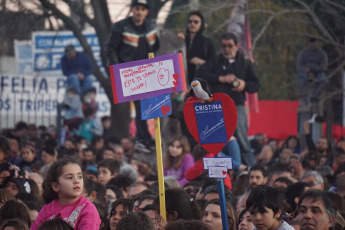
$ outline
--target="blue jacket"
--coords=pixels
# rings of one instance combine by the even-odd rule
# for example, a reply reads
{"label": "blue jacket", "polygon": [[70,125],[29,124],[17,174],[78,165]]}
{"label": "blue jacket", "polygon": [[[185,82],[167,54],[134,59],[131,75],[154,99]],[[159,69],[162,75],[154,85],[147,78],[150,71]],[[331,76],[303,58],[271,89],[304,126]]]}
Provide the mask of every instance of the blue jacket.
{"label": "blue jacket", "polygon": [[78,51],[74,59],[68,59],[66,55],[63,56],[61,60],[61,65],[63,73],[66,77],[72,74],[76,74],[79,72],[83,73],[85,77],[91,74],[92,74],[94,69],[92,63],[90,59],[86,54]]}

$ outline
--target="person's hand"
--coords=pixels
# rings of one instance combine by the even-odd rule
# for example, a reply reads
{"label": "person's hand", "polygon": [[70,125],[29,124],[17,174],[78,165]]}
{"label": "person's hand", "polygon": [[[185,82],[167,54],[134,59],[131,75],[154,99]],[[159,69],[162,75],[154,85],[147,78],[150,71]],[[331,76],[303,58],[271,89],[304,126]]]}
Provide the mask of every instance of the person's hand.
{"label": "person's hand", "polygon": [[238,87],[232,88],[232,91],[239,92],[240,92],[244,91],[246,83],[244,82],[246,81],[237,78],[237,80],[239,83]]}
{"label": "person's hand", "polygon": [[308,120],[307,120],[303,122],[303,126],[304,132],[305,134],[309,134],[310,132],[310,130],[309,125],[310,125]]}
{"label": "person's hand", "polygon": [[177,30],[177,37],[181,39],[185,40],[185,35],[180,28],[178,29]]}
{"label": "person's hand", "polygon": [[219,82],[227,84],[231,84],[236,78],[236,76],[232,74],[226,74],[228,75],[220,76],[219,78]]}
{"label": "person's hand", "polygon": [[84,74],[80,72],[78,72],[77,75],[80,80],[83,80],[84,78]]}
{"label": "person's hand", "polygon": [[160,215],[158,223],[159,227],[158,229],[161,230],[165,229],[165,227],[167,223],[165,219],[163,217],[161,213]]}
{"label": "person's hand", "polygon": [[201,65],[205,63],[206,61],[202,59],[197,57],[193,57],[189,62],[192,64],[197,65]]}

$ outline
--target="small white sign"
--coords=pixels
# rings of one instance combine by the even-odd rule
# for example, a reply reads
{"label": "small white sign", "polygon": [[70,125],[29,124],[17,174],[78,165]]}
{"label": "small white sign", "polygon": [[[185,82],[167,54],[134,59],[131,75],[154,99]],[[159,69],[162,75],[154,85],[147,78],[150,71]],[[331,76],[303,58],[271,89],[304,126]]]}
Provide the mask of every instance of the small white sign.
{"label": "small white sign", "polygon": [[208,172],[209,178],[226,178],[227,176],[227,172],[228,168],[225,166],[211,166],[208,168]]}
{"label": "small white sign", "polygon": [[224,166],[228,168],[226,169],[232,169],[232,158],[230,157],[219,157],[217,158],[203,158],[204,169],[208,169],[211,166]]}

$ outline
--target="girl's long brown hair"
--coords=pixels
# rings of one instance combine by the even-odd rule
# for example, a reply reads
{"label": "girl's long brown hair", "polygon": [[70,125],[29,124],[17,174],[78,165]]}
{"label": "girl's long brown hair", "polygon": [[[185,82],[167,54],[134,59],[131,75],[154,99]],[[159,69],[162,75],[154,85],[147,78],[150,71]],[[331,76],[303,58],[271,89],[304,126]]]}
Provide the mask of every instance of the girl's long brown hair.
{"label": "girl's long brown hair", "polygon": [[[182,135],[171,138],[170,141],[168,143],[168,148],[166,154],[165,164],[165,168],[169,170],[170,169],[173,167],[176,171],[179,168],[183,161],[186,154],[189,153],[190,153],[190,146],[187,137],[183,135]],[[182,147],[182,154],[176,158],[176,160],[169,154],[169,147],[171,144],[172,146],[175,141],[179,141]]]}

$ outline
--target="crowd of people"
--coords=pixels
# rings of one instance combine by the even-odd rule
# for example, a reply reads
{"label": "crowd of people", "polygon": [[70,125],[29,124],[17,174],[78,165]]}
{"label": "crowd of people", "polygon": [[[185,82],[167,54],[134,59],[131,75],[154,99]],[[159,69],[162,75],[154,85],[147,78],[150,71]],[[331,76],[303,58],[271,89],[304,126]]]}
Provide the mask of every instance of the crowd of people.
{"label": "crowd of people", "polygon": [[[200,11],[189,12],[186,34],[179,30],[177,36],[185,41],[187,49],[188,83],[197,78],[206,80],[212,92],[225,93],[234,100],[238,114],[238,122],[235,133],[221,151],[221,155],[233,157],[233,169],[228,170],[224,183],[225,203],[220,202],[217,179],[210,179],[203,165],[203,158],[214,156],[195,142],[189,133],[180,110],[174,113],[166,136],[162,135],[164,150],[163,157],[166,217],[161,215],[154,141],[149,133],[146,121],[140,121],[140,102],[134,102],[138,115],[136,121],[137,135],[133,137],[118,138],[120,130],[111,130],[111,116],[97,117],[96,92],[91,83],[92,63],[84,53],[76,51],[73,45],[66,46],[61,68],[67,79],[68,87],[63,105],[64,111],[64,138],[59,139],[54,124],[48,127],[18,122],[13,129],[0,130],[0,230],[54,229],[149,230],[175,230],[179,229],[194,230],[223,230],[221,208],[225,206],[229,230],[288,230],[293,229],[312,230],[345,229],[345,138],[330,144],[325,137],[320,137],[315,144],[310,131],[310,124],[307,120],[303,125],[304,132],[283,140],[267,139],[264,134],[258,134],[250,140],[247,135],[248,128],[245,107],[245,93],[255,93],[261,88],[252,63],[239,52],[239,42],[234,34],[226,33],[220,38],[221,50],[217,55],[212,41],[203,35],[205,20]],[[109,65],[148,58],[147,53],[157,51],[160,47],[153,22],[147,20],[149,5],[147,0],[132,0],[131,16],[114,24],[105,47]],[[314,45],[298,58],[301,88],[315,78],[320,86],[327,60],[323,52]],[[309,64],[314,60],[302,61],[313,52],[318,52],[323,59],[322,66]],[[178,108],[188,98],[188,94],[181,93],[177,98]],[[319,86],[313,95],[318,96],[322,87]],[[305,138],[306,149],[298,143]]]}

